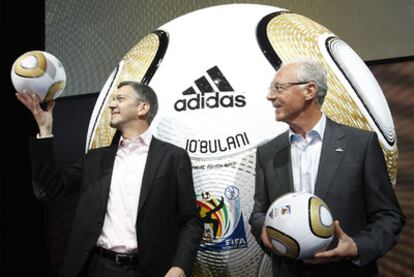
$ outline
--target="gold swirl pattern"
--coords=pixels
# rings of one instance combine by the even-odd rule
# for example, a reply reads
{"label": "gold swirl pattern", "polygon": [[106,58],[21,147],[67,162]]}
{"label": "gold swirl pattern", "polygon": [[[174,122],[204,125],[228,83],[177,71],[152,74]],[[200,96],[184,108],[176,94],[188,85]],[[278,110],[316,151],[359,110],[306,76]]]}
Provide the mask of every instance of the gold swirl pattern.
{"label": "gold swirl pattern", "polygon": [[[31,78],[35,78],[43,75],[46,70],[47,62],[46,58],[42,52],[38,51],[31,51],[26,53],[20,57],[15,61],[15,73],[20,76],[22,77]],[[30,57],[31,56],[32,56],[36,58],[37,62],[37,64],[35,68],[26,68],[21,65],[22,61]]]}
{"label": "gold swirl pattern", "polygon": [[267,233],[270,239],[275,239],[285,246],[287,251],[285,253],[281,252],[276,248],[275,248],[277,253],[282,256],[285,256],[293,258],[297,258],[299,254],[300,248],[298,242],[289,236],[267,225],[266,230]]}
{"label": "gold swirl pattern", "polygon": [[[159,47],[159,37],[153,33],[146,36],[133,47],[124,57],[122,61],[124,62],[121,72],[113,83],[117,84],[123,81],[134,81],[141,82],[153,61]],[[108,107],[112,97],[106,97],[107,101],[101,105],[103,105],[102,114],[95,130],[90,149],[101,147],[109,146],[116,131],[116,130],[109,125],[111,118],[110,111]],[[117,87],[115,84],[107,94],[111,95],[116,92]]]}
{"label": "gold swirl pattern", "polygon": [[320,198],[314,197],[310,197],[309,200],[309,214],[310,228],[313,234],[318,237],[323,238],[328,238],[332,236],[334,231],[333,222],[328,226],[326,226],[322,224],[321,215],[321,207],[325,207],[329,212],[329,210],[327,206]]}
{"label": "gold swirl pattern", "polygon": [[57,92],[64,89],[65,85],[65,81],[60,81],[51,85],[48,91],[44,100],[44,102],[49,102],[53,100]]}

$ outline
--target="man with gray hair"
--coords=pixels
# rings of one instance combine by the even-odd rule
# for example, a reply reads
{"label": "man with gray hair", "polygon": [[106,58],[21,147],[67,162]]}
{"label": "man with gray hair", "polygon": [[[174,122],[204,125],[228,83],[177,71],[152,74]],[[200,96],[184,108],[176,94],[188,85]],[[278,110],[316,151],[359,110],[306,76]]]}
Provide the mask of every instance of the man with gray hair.
{"label": "man with gray hair", "polygon": [[[327,92],[327,73],[318,63],[309,59],[299,59],[284,64],[277,71],[269,89],[267,97],[275,109],[276,120],[289,124],[289,130],[257,149],[256,172],[256,180],[253,210],[249,222],[252,228],[252,232],[258,242],[266,252],[272,255],[273,276],[281,277],[288,276],[345,276],[378,276],[376,261],[397,243],[400,232],[405,222],[388,175],[383,154],[377,138],[376,133],[358,129],[336,123],[325,116],[320,110]],[[303,191],[317,195],[328,205],[334,219],[335,238],[326,251],[318,252],[309,260],[299,261],[277,255],[264,227],[265,216],[270,205],[275,199],[284,194],[292,191]]]}
{"label": "man with gray hair", "polygon": [[32,168],[32,179],[35,195],[38,199],[47,200],[65,197],[78,192],[80,193],[70,239],[67,246],[65,258],[60,277],[81,277],[156,276],[179,277],[190,276],[203,231],[203,225],[197,210],[190,159],[186,151],[176,146],[160,140],[153,136],[149,127],[157,112],[158,104],[155,92],[147,85],[131,81],[127,81],[119,84],[109,104],[111,127],[116,128],[121,137],[112,146],[93,149],[83,156],[73,165],[62,171],[57,171],[54,161],[52,127],[54,102],[49,102],[45,111],[40,107],[37,95],[26,92],[16,93],[16,97],[31,111],[39,127],[39,135],[30,141]]}

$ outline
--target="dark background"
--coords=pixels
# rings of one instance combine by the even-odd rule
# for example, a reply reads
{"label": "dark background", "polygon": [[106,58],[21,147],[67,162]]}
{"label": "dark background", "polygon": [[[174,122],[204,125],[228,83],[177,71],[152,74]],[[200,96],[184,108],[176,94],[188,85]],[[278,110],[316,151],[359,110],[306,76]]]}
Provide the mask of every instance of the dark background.
{"label": "dark background", "polygon": [[[18,56],[27,51],[35,49],[44,50],[44,6],[43,1],[1,1],[1,64],[2,68],[1,81],[1,171],[1,188],[0,192],[1,202],[1,243],[0,247],[1,253],[1,276],[23,276],[28,272],[32,272],[33,276],[49,276],[48,255],[48,233],[45,223],[45,215],[42,203],[34,199],[30,180],[30,165],[27,157],[28,149],[27,138],[37,132],[30,112],[26,111],[15,98],[10,80],[11,65]],[[31,32],[26,32],[29,27]],[[28,7],[23,9],[18,7]]]}
{"label": "dark background", "polygon": [[[2,70],[1,79],[1,131],[0,140],[1,144],[0,225],[0,276],[55,276],[62,261],[64,249],[71,226],[74,205],[76,205],[77,195],[65,200],[46,203],[36,200],[33,194],[30,175],[31,170],[28,149],[28,138],[36,134],[37,128],[30,112],[16,100],[10,78],[11,66],[16,58],[29,50],[45,50],[45,8],[44,1],[31,1],[15,0],[13,1],[1,1],[1,64]],[[381,86],[389,104],[393,117],[397,134],[399,149],[399,172],[396,189],[396,193],[408,221],[401,235],[401,242],[379,262],[382,276],[412,276],[414,269],[414,163],[412,158],[414,154],[414,127],[412,121],[414,110],[414,57],[403,57],[398,59],[379,61],[370,61],[368,64]],[[80,96],[58,98],[55,110],[54,134],[56,138],[55,148],[58,166],[63,167],[74,161],[84,150],[88,122],[97,96],[97,92]]]}
{"label": "dark background", "polygon": [[[15,59],[27,51],[45,49],[45,8],[44,1],[30,1],[14,0],[12,1],[1,1],[1,93],[1,133],[0,138],[1,144],[0,227],[0,276],[54,276],[61,261],[67,237],[71,227],[72,209],[76,201],[76,195],[64,201],[46,203],[36,200],[33,194],[31,182],[31,171],[28,146],[28,138],[37,134],[37,126],[30,112],[15,98],[14,89],[10,80],[10,73],[12,65]],[[61,98],[57,100],[55,111],[54,132],[56,139],[55,148],[58,166],[62,167],[71,163],[84,151],[85,140],[89,120],[97,94],[87,94],[82,96]]]}

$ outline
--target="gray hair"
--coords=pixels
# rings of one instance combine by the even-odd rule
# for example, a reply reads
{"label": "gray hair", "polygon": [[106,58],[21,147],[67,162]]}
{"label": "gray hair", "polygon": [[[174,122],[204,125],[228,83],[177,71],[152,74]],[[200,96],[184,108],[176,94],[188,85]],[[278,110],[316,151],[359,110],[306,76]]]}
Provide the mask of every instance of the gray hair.
{"label": "gray hair", "polygon": [[298,82],[308,82],[313,81],[317,84],[317,88],[316,101],[321,108],[328,90],[327,81],[327,73],[323,67],[317,62],[313,59],[309,58],[295,58],[297,59],[287,61],[287,62],[282,64],[282,66],[289,64],[298,64],[297,76]]}
{"label": "gray hair", "polygon": [[155,92],[152,88],[147,85],[138,82],[132,81],[124,81],[118,84],[118,89],[124,86],[131,86],[133,89],[136,95],[137,99],[137,101],[147,102],[150,106],[149,111],[147,117],[147,121],[148,125],[150,125],[157,113],[158,109],[158,103],[157,96]]}

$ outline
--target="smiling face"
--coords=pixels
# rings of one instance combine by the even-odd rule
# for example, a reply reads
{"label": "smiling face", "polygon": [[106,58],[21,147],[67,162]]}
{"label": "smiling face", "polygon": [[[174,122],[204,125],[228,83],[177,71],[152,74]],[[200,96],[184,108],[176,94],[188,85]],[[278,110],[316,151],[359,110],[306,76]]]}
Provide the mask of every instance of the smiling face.
{"label": "smiling face", "polygon": [[293,121],[302,113],[306,106],[306,100],[305,93],[306,84],[298,84],[297,72],[298,66],[297,64],[289,64],[279,69],[274,78],[268,93],[267,98],[276,110],[276,120],[284,122],[288,124]]}
{"label": "smiling face", "polygon": [[140,113],[143,102],[138,101],[136,94],[131,86],[126,85],[119,88],[115,94],[109,106],[111,113],[111,117],[110,126],[119,130],[121,130],[127,126],[132,125],[140,120]]}

